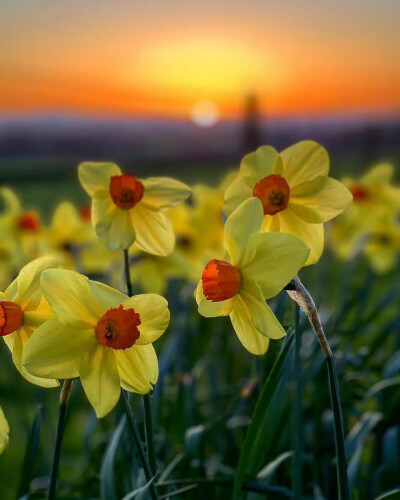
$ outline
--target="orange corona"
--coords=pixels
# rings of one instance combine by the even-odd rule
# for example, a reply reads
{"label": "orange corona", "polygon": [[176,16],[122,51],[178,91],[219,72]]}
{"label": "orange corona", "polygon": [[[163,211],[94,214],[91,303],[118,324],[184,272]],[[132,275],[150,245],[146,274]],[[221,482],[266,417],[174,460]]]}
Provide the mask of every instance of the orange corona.
{"label": "orange corona", "polygon": [[37,231],[40,227],[40,220],[39,215],[35,212],[27,212],[19,216],[19,217],[17,222],[20,229],[24,231]]}
{"label": "orange corona", "polygon": [[350,190],[353,196],[353,200],[356,201],[361,201],[365,200],[369,197],[369,193],[368,192],[363,186],[359,185],[355,185],[350,188]]}
{"label": "orange corona", "polygon": [[113,176],[111,177],[110,186],[110,194],[115,205],[123,209],[128,209],[132,208],[142,199],[144,192],[144,187],[143,183],[130,174],[122,174],[124,175]]}
{"label": "orange corona", "polygon": [[122,305],[117,308],[110,308],[102,317],[99,321],[95,330],[99,343],[108,347],[118,350],[123,349],[127,349],[133,346],[140,337],[140,333],[138,326],[141,324],[140,315],[131,308],[125,310]]}
{"label": "orange corona", "polygon": [[288,205],[290,194],[290,188],[285,178],[278,174],[272,174],[260,180],[255,186],[253,190],[253,195],[261,200],[265,215],[273,215],[285,209]]}
{"label": "orange corona", "polygon": [[205,297],[209,300],[216,302],[227,300],[236,295],[239,290],[241,283],[241,277],[238,269],[229,263],[218,259],[214,259],[206,266],[202,274],[202,284]]}
{"label": "orange corona", "polygon": [[10,301],[0,301],[0,336],[5,336],[10,334],[16,331],[22,326],[23,312],[18,304]]}

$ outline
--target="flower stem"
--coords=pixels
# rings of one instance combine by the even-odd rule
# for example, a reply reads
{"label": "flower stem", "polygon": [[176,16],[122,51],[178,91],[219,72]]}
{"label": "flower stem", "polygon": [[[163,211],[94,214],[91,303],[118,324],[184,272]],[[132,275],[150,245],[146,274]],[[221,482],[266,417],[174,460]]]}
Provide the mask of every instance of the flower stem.
{"label": "flower stem", "polygon": [[73,379],[65,379],[60,395],[60,404],[58,426],[52,466],[48,496],[48,500],[54,500],[56,497],[56,491],[59,465],[61,448],[65,426],[66,414],[68,401],[73,382]]}
{"label": "flower stem", "polygon": [[325,357],[328,373],[331,402],[334,417],[335,439],[335,443],[337,462],[337,473],[339,500],[350,500],[347,472],[347,465],[345,453],[343,424],[339,390],[333,355],[329,344],[325,336],[319,316],[316,307],[312,298],[308,291],[296,276],[286,288],[287,292],[292,299],[297,302],[300,307],[306,314],[320,344]]}
{"label": "flower stem", "polygon": [[124,249],[124,254],[125,274],[128,295],[130,297],[134,296],[133,295],[133,291],[130,273],[129,260],[129,256],[128,249]]}
{"label": "flower stem", "polygon": [[300,309],[297,303],[295,305],[295,322],[294,365],[295,381],[294,416],[295,420],[294,431],[294,446],[293,469],[293,484],[294,500],[301,500],[302,496],[302,451],[303,447],[302,432],[302,418],[301,395],[302,390],[301,371],[300,352],[301,344],[300,317]]}
{"label": "flower stem", "polygon": [[150,393],[143,395],[144,406],[145,422],[145,431],[146,441],[150,467],[153,474],[155,474],[157,468],[155,456],[154,441],[153,425],[152,406],[152,397]]}
{"label": "flower stem", "polygon": [[[144,471],[147,482],[149,482],[152,478],[152,472],[147,459],[143,446],[138,428],[136,422],[132,413],[130,407],[126,392],[125,390],[122,390],[122,398],[127,419],[129,427],[137,448],[138,452]],[[158,500],[158,496],[154,484],[152,483],[149,488],[153,500]]]}

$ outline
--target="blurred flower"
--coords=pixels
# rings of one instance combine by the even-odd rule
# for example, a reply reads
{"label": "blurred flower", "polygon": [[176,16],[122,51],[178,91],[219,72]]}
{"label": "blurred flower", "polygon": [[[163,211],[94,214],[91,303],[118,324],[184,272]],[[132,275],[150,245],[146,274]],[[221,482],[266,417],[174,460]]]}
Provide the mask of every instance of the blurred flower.
{"label": "blurred flower", "polygon": [[[358,180],[347,177],[341,181],[350,189],[353,196],[353,202],[350,208],[333,222],[327,233],[327,240],[329,245],[338,256],[345,259],[351,258],[364,250],[367,255],[380,255],[387,263],[379,262],[374,259],[374,269],[379,273],[378,269],[390,268],[389,261],[393,261],[393,251],[395,251],[395,236],[400,205],[400,189],[390,183],[393,176],[393,166],[386,164],[379,164],[372,168]],[[378,234],[386,233],[380,244]],[[368,249],[364,248],[368,243]]]}
{"label": "blurred flower", "polygon": [[312,141],[302,141],[286,149],[279,154],[275,149],[269,146],[262,146],[242,159],[239,178],[226,191],[224,211],[229,216],[237,206],[250,197],[256,197],[261,200],[264,212],[262,231],[277,231],[294,235],[301,239],[311,251],[306,265],[316,263],[320,258],[324,244],[324,230],[323,223],[335,217],[351,205],[352,197],[348,189],[339,182],[329,177],[329,158],[325,148]]}
{"label": "blurred flower", "polygon": [[36,376],[66,379],[80,377],[84,390],[98,417],[103,417],[113,409],[119,399],[121,386],[129,391],[141,394],[149,393],[158,378],[158,363],[156,354],[152,344],[167,328],[170,316],[167,302],[163,297],[154,294],[140,295],[129,298],[124,294],[101,283],[88,280],[85,276],[69,270],[50,270],[43,273],[41,281],[43,292],[55,316],[36,330],[26,347],[23,362],[25,367]]}
{"label": "blurred flower", "polygon": [[241,204],[228,219],[225,225],[224,242],[228,260],[213,259],[205,268],[195,293],[200,314],[206,317],[229,316],[239,339],[247,350],[254,354],[262,354],[266,352],[270,339],[278,339],[286,335],[284,330],[265,301],[280,292],[296,274],[306,261],[309,251],[301,240],[289,234],[277,233],[259,233],[263,223],[264,216],[262,203],[255,196]]}
{"label": "blurred flower", "polygon": [[97,234],[101,241],[111,250],[128,249],[134,242],[139,249],[154,255],[168,255],[174,247],[175,239],[171,222],[166,213],[166,209],[182,203],[190,194],[189,187],[178,181],[168,178],[149,178],[141,181],[129,174],[123,174],[117,165],[110,163],[92,163],[84,162],[79,167],[79,180],[86,191],[92,198],[92,220]]}
{"label": "blurred flower", "polygon": [[0,454],[4,451],[8,444],[9,438],[9,431],[10,433],[9,425],[6,419],[3,411],[1,407],[0,408]]}
{"label": "blurred flower", "polygon": [[389,272],[395,268],[400,254],[400,226],[391,219],[386,219],[384,218],[378,222],[372,231],[366,238],[364,252],[368,259],[373,270],[378,274],[384,274]]}
{"label": "blurred flower", "polygon": [[20,373],[31,383],[45,387],[54,387],[58,385],[58,381],[32,376],[22,365],[22,356],[27,342],[36,328],[53,315],[43,298],[40,286],[40,275],[45,269],[58,266],[58,261],[50,257],[42,257],[33,261],[22,268],[18,276],[9,286],[4,293],[0,292],[0,333],[12,353],[13,362]]}
{"label": "blurred flower", "polygon": [[90,222],[90,208],[87,207],[79,212],[71,202],[62,202],[57,207],[53,215],[50,227],[47,231],[48,240],[52,248],[61,254],[65,263],[64,267],[71,269],[76,269],[88,274],[97,273],[104,273],[108,267],[110,262],[110,252],[99,241]]}

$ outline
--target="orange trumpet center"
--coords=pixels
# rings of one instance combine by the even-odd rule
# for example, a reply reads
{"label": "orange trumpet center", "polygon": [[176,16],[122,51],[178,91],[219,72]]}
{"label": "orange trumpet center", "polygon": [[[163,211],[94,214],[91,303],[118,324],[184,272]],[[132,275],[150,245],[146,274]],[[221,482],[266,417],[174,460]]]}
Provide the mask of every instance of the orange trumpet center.
{"label": "orange trumpet center", "polygon": [[30,211],[32,212],[27,212],[23,214],[19,217],[17,222],[19,229],[26,231],[37,231],[40,227],[40,220],[39,216],[36,212]]}
{"label": "orange trumpet center", "polygon": [[262,203],[265,215],[273,215],[285,209],[288,205],[290,193],[290,188],[285,178],[278,174],[272,174],[260,180],[255,186],[253,190],[253,196],[258,197]]}
{"label": "orange trumpet center", "polygon": [[80,217],[83,221],[91,221],[91,208],[90,206],[86,206],[81,208],[79,213]]}
{"label": "orange trumpet center", "polygon": [[99,321],[95,329],[98,341],[103,345],[117,350],[122,349],[126,349],[132,347],[140,337],[140,332],[137,327],[141,324],[140,315],[131,308],[129,309],[123,309],[122,304],[117,308],[110,308],[102,317]]}
{"label": "orange trumpet center", "polygon": [[18,304],[10,301],[0,301],[0,336],[5,336],[14,332],[22,326],[23,312]]}
{"label": "orange trumpet center", "polygon": [[356,201],[361,201],[366,200],[369,196],[369,194],[367,190],[364,186],[358,185],[353,185],[350,190],[353,196],[353,200]]}
{"label": "orange trumpet center", "polygon": [[128,209],[132,208],[142,199],[144,192],[144,187],[143,183],[130,174],[123,174],[125,175],[113,176],[111,177],[110,186],[110,193],[114,203],[119,207],[123,209]]}
{"label": "orange trumpet center", "polygon": [[214,259],[206,266],[202,274],[202,284],[205,297],[209,300],[216,302],[227,300],[236,295],[239,290],[241,283],[241,277],[238,269],[229,263],[218,259]]}

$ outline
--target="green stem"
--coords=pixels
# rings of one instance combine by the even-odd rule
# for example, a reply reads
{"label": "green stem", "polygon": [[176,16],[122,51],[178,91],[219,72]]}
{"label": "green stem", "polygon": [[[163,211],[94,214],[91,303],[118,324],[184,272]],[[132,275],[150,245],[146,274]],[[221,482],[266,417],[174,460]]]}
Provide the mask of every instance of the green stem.
{"label": "green stem", "polygon": [[316,307],[312,298],[308,291],[296,275],[287,289],[287,292],[292,299],[295,300],[306,314],[320,344],[324,354],[327,366],[330,392],[331,404],[334,417],[334,433],[337,464],[337,472],[339,500],[350,500],[350,497],[347,472],[347,465],[345,453],[343,423],[338,382],[335,367],[333,355],[329,344],[326,338]]}
{"label": "green stem", "polygon": [[[150,482],[152,478],[152,473],[143,446],[138,428],[135,420],[131,411],[128,399],[126,393],[126,391],[122,390],[122,398],[124,405],[125,412],[127,417],[128,424],[133,438],[135,442],[138,452],[144,471],[147,482]],[[154,484],[152,483],[149,488],[153,500],[158,500],[158,496]]]}
{"label": "green stem", "polygon": [[[144,403],[145,425],[145,432],[147,452],[149,457],[150,466],[152,474],[155,474],[157,468],[156,465],[155,455],[154,440],[153,424],[152,413],[152,403],[150,394],[143,395]],[[129,262],[129,256],[128,249],[125,249],[124,252],[125,274],[128,293],[130,297],[133,295],[132,281],[131,280]]]}
{"label": "green stem", "polygon": [[144,406],[145,422],[145,432],[147,448],[150,466],[152,473],[155,474],[157,468],[155,456],[154,441],[153,423],[152,408],[152,398],[150,393],[143,395]]}
{"label": "green stem", "polygon": [[125,274],[128,295],[130,297],[134,296],[133,295],[133,291],[130,273],[129,260],[129,256],[128,249],[124,249],[124,254]]}
{"label": "green stem", "polygon": [[66,414],[68,401],[72,386],[73,381],[71,378],[64,381],[60,396],[60,402],[59,417],[57,431],[56,442],[54,452],[48,495],[48,500],[55,500],[56,496],[56,491],[61,449],[65,426]]}
{"label": "green stem", "polygon": [[301,346],[300,315],[300,309],[297,303],[295,305],[295,324],[294,363],[295,385],[294,412],[295,425],[294,426],[294,446],[293,469],[293,484],[294,500],[301,500],[302,496],[302,451],[303,447],[302,432],[302,417],[301,396],[302,390],[301,373],[300,350]]}

